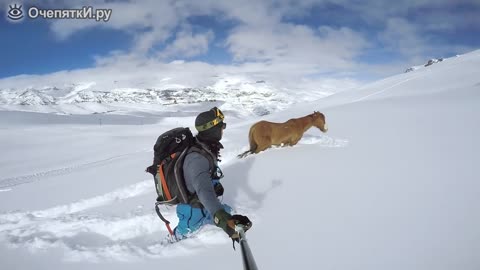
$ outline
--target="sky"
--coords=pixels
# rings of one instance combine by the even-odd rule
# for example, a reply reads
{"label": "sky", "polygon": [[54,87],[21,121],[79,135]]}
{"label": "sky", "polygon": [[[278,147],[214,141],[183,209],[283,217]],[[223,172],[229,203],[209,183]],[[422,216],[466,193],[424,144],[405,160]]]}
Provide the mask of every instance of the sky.
{"label": "sky", "polygon": [[[480,2],[463,0],[452,1],[434,0],[388,2],[377,0],[358,1],[336,0],[331,1],[317,0],[216,1],[212,0],[198,1],[193,0],[165,1],[144,0],[138,1],[65,1],[47,0],[33,5],[40,9],[76,9],[91,5],[93,9],[112,9],[109,21],[97,21],[90,19],[32,19],[27,16],[33,1],[0,0],[0,37],[0,79],[20,75],[47,75],[62,72],[82,72],[83,78],[106,69],[120,71],[129,66],[135,66],[147,72],[168,70],[172,63],[183,63],[183,69],[194,75],[205,69],[240,74],[264,74],[264,78],[292,76],[292,79],[351,78],[362,81],[368,81],[403,72],[408,67],[425,63],[430,58],[448,57],[478,49],[480,42]],[[23,19],[14,22],[7,16],[13,4],[22,5]]]}

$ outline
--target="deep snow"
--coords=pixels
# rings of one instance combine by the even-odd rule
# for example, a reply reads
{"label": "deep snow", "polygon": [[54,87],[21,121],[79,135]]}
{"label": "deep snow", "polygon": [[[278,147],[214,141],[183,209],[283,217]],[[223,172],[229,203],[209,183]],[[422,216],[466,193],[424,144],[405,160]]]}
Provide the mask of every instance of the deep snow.
{"label": "deep snow", "polygon": [[[249,215],[254,227],[246,233],[259,269],[478,269],[480,265],[480,184],[479,180],[480,124],[480,50],[442,62],[312,102],[299,104],[280,112],[263,117],[249,117],[230,108],[225,109],[228,127],[225,133],[222,167],[226,176],[223,180],[226,191],[223,201],[232,205],[238,213]],[[2,153],[0,157],[0,257],[3,269],[227,269],[242,269],[240,250],[232,250],[230,241],[220,229],[208,225],[193,238],[168,246],[160,245],[167,232],[153,210],[155,195],[152,178],[142,171],[151,161],[153,143],[161,132],[179,125],[192,127],[196,113],[218,104],[206,103],[181,108],[183,113],[156,111],[118,115],[60,116],[12,111],[0,111],[0,121]],[[301,117],[318,109],[325,114],[330,130],[324,134],[314,128],[308,131],[297,146],[285,148],[276,148],[239,160],[236,155],[246,150],[248,127],[261,118],[281,122],[293,117]],[[175,222],[174,207],[164,210],[167,218]]]}

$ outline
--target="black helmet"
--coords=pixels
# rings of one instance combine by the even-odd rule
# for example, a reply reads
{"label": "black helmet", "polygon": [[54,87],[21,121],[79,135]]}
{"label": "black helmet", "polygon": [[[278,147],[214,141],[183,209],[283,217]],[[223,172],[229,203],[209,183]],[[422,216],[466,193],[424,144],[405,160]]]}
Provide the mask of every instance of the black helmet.
{"label": "black helmet", "polygon": [[203,112],[198,115],[195,120],[195,126],[198,132],[197,137],[201,140],[209,142],[219,142],[222,137],[222,129],[226,129],[226,124],[224,121],[224,114],[216,106],[208,111]]}

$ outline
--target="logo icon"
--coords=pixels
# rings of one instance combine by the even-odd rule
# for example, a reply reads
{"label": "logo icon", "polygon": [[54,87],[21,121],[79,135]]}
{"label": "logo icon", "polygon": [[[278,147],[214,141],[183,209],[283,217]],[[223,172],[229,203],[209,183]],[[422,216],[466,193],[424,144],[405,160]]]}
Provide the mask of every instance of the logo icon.
{"label": "logo icon", "polygon": [[8,12],[8,18],[12,20],[17,21],[23,18],[24,17],[23,14],[22,5],[19,5],[15,4],[13,5],[9,5],[10,10]]}

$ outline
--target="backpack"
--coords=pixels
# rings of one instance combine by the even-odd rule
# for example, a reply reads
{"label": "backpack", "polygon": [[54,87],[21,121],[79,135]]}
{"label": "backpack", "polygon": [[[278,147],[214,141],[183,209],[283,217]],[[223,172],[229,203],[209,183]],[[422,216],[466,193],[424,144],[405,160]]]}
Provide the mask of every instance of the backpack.
{"label": "backpack", "polygon": [[[174,237],[174,232],[170,226],[170,222],[164,218],[158,206],[162,204],[175,205],[179,203],[189,204],[193,207],[203,207],[195,194],[191,194],[186,187],[185,180],[183,174],[183,165],[185,156],[191,152],[196,152],[201,153],[209,159],[210,167],[213,167],[215,164],[212,157],[200,146],[196,146],[196,140],[193,136],[189,128],[184,128],[180,127],[167,131],[159,136],[154,146],[154,157],[153,164],[145,170],[154,176],[155,187],[158,195],[155,205],[155,210],[160,219],[164,222],[171,237]],[[223,194],[223,186],[217,185],[215,192],[218,194]],[[220,174],[219,178],[223,175],[220,170]]]}
{"label": "backpack", "polygon": [[180,203],[189,203],[191,196],[186,188],[183,176],[183,161],[190,147],[196,143],[192,133],[189,128],[180,127],[167,131],[159,136],[153,148],[154,150],[154,157],[153,164],[145,170],[153,175],[156,189],[158,197],[157,202],[164,204],[174,205]]}
{"label": "backpack", "polygon": [[185,128],[179,127],[180,128],[175,128],[164,133],[159,136],[153,148],[154,150],[154,159],[153,163],[157,165],[174,153],[180,152],[194,144],[194,140],[193,135],[189,128]]}
{"label": "backpack", "polygon": [[160,135],[153,147],[154,153],[153,164],[145,170],[152,174],[158,196],[156,201],[160,204],[164,204],[175,205],[179,203],[193,204],[196,206],[201,207],[195,195],[189,192],[185,184],[185,180],[183,176],[183,162],[187,154],[191,152],[196,152],[200,153],[208,158],[211,168],[214,164],[213,158],[201,147],[196,145],[195,139],[189,128],[178,127],[168,131]]}

